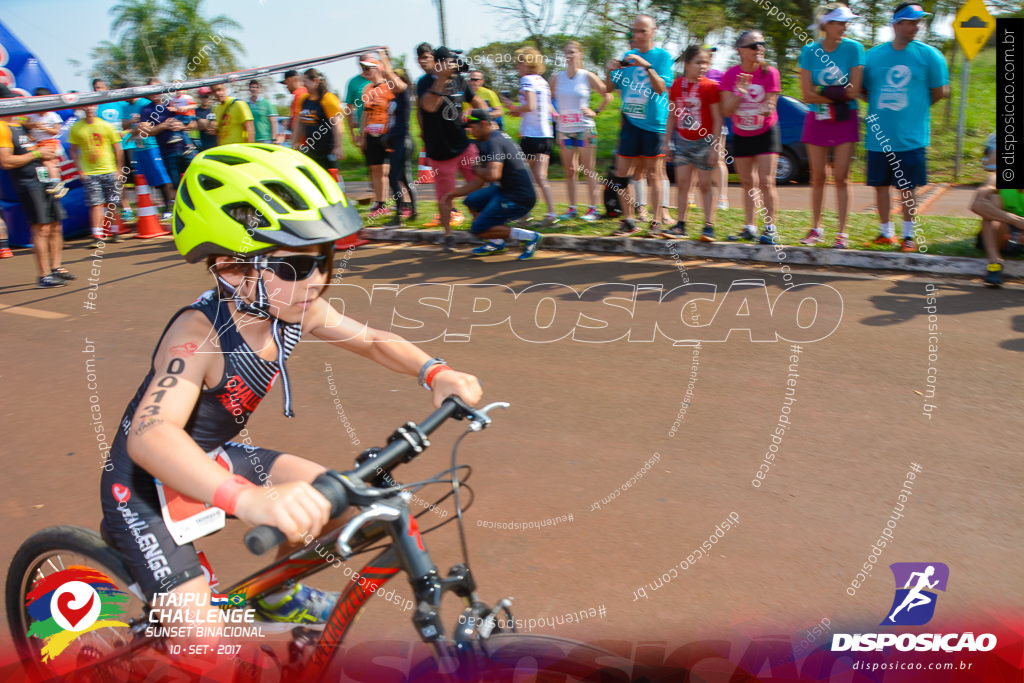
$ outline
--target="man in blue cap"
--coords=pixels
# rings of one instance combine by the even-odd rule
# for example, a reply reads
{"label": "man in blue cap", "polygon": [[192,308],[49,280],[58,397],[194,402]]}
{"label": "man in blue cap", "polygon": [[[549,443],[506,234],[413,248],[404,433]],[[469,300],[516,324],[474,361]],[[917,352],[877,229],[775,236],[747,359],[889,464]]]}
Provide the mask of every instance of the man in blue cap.
{"label": "man in blue cap", "polygon": [[[894,35],[893,41],[876,46],[867,52],[863,78],[864,95],[869,104],[866,118],[865,147],[867,151],[867,185],[875,187],[881,234],[870,244],[883,245],[900,244],[902,252],[914,252],[916,248],[912,237],[917,209],[915,188],[927,185],[926,149],[930,143],[930,110],[932,105],[949,95],[949,74],[944,58],[938,50],[915,39],[922,18],[930,15],[918,4],[903,1],[895,9],[892,23]],[[903,238],[898,242],[890,218],[890,186],[897,187],[903,207]]]}

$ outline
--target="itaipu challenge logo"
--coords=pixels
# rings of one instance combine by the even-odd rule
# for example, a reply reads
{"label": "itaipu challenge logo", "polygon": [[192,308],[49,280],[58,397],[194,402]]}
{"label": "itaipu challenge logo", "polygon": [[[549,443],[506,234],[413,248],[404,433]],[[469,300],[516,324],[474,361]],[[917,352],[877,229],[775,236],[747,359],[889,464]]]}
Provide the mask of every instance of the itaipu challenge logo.
{"label": "itaipu challenge logo", "polygon": [[117,589],[115,584],[105,575],[97,570],[81,566],[71,566],[63,570],[37,580],[26,598],[27,613],[32,620],[27,636],[43,639],[42,661],[46,662],[58,656],[78,637],[91,631],[109,627],[128,627],[126,623],[116,620],[123,612],[125,603],[129,597],[126,593]]}

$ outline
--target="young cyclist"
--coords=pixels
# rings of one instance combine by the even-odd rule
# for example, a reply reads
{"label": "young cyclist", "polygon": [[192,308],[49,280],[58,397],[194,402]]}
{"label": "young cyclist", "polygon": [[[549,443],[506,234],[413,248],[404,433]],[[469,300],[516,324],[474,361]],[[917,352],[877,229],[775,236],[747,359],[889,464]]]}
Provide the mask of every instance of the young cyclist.
{"label": "young cyclist", "polygon": [[[326,171],[300,152],[265,145],[232,144],[198,154],[184,175],[173,215],[176,248],[191,262],[205,261],[216,277],[217,287],[174,314],[158,340],[149,371],[127,409],[111,450],[111,468],[102,475],[103,534],[124,557],[134,579],[147,598],[165,592],[211,595],[192,541],[224,526],[224,512],[252,525],[266,524],[278,527],[292,543],[320,533],[329,519],[329,504],[310,484],[325,468],[305,458],[234,441],[280,374],[286,415],[291,416],[291,388],[285,363],[301,336],[311,336],[379,363],[386,368],[419,378],[432,389],[435,407],[453,393],[474,404],[482,394],[476,377],[453,370],[398,336],[369,328],[337,312],[322,298],[332,267],[334,241],[359,229],[362,222]],[[338,595],[296,584],[255,604],[262,619],[297,623],[324,622]],[[199,512],[183,518],[182,507]]]}

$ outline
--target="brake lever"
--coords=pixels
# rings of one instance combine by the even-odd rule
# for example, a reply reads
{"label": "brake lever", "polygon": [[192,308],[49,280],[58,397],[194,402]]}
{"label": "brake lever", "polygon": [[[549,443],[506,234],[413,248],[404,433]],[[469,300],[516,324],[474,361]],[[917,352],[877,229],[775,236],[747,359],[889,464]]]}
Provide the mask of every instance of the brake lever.
{"label": "brake lever", "polygon": [[501,408],[506,409],[510,407],[510,403],[499,401],[490,404],[478,410],[470,409],[470,414],[472,418],[469,423],[468,428],[471,431],[478,432],[490,425],[492,420],[487,413],[496,408]]}
{"label": "brake lever", "polygon": [[401,515],[401,510],[393,506],[375,502],[354,517],[343,529],[337,540],[337,548],[342,558],[346,560],[352,556],[353,552],[349,544],[352,539],[366,523],[377,520],[392,521],[399,519]]}

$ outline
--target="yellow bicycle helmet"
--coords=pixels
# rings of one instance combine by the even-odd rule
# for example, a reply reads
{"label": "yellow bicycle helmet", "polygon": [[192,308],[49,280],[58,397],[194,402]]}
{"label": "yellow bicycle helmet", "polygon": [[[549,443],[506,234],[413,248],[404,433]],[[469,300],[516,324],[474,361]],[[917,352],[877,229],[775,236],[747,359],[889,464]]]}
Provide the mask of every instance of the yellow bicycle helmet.
{"label": "yellow bicycle helmet", "polygon": [[192,160],[180,184],[174,206],[173,231],[176,248],[190,262],[197,262],[211,255],[239,256],[254,255],[281,248],[315,245],[334,241],[357,232],[363,226],[358,212],[351,206],[333,178],[317,163],[298,151],[267,144],[229,144],[203,151]]}

